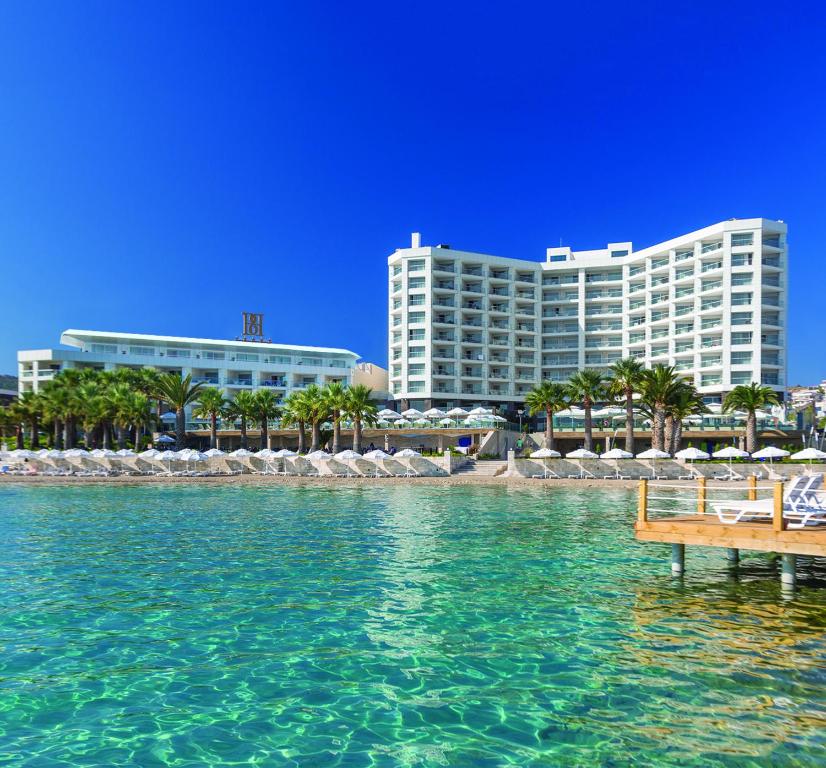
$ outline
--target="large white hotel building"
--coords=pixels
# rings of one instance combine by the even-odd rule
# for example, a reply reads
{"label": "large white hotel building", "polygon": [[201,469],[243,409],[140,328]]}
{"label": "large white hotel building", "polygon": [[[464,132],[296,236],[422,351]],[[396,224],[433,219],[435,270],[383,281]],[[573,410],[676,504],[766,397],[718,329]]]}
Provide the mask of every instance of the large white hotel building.
{"label": "large white hotel building", "polygon": [[787,232],[786,223],[759,218],[728,220],[635,252],[631,242],[611,243],[603,249],[576,252],[567,247],[549,248],[543,262],[460,251],[445,245],[422,246],[416,233],[409,248],[398,249],[388,257],[390,389],[395,399],[415,408],[492,405],[509,411],[520,406],[527,392],[542,380],[565,382],[578,368],[603,369],[623,357],[636,357],[648,367],[659,362],[671,365],[693,381],[708,402],[719,402],[731,387],[756,381],[771,386],[782,396],[786,386]]}

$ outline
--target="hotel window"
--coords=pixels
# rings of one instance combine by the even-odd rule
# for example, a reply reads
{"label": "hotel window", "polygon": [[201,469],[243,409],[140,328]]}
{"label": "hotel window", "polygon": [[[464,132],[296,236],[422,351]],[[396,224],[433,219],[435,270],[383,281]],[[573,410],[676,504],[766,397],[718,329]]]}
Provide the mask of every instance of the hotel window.
{"label": "hotel window", "polygon": [[209,350],[205,350],[202,354],[203,359],[220,360],[225,360],[225,352],[218,352]]}
{"label": "hotel window", "polygon": [[393,293],[397,292],[401,289],[401,285],[402,285],[400,281],[396,281],[392,283],[392,291]]}
{"label": "hotel window", "polygon": [[408,302],[409,306],[420,306],[425,304],[425,294],[416,294],[409,297],[409,301]]}
{"label": "hotel window", "polygon": [[422,330],[408,330],[408,340],[425,340],[425,332],[422,328]]}
{"label": "hotel window", "polygon": [[408,323],[413,324],[425,323],[425,313],[420,311],[418,312],[408,312]]}
{"label": "hotel window", "polygon": [[396,361],[401,359],[401,350],[397,349],[395,349],[394,351],[393,349],[392,361]]}
{"label": "hotel window", "polygon": [[167,348],[166,353],[167,357],[176,358],[187,358],[191,357],[191,351],[187,349],[175,348]]}
{"label": "hotel window", "polygon": [[675,333],[676,335],[692,332],[694,329],[694,323],[692,320],[691,322],[679,323],[675,325]]}
{"label": "hotel window", "polygon": [[425,347],[421,346],[410,346],[408,350],[408,354],[410,358],[419,358],[425,356]]}
{"label": "hotel window", "polygon": [[764,234],[762,240],[763,245],[766,245],[778,248],[780,248],[780,234],[768,235]]}
{"label": "hotel window", "polygon": [[751,324],[752,320],[752,312],[736,312],[732,313],[731,320],[731,325],[746,325]]}
{"label": "hotel window", "polygon": [[256,362],[259,360],[259,356],[257,354],[247,353],[236,353],[236,360],[239,361]]}
{"label": "hotel window", "polygon": [[117,354],[117,345],[113,344],[92,344],[91,347],[92,352],[96,353],[113,354]]}
{"label": "hotel window", "polygon": [[740,273],[738,274],[733,274],[731,277],[731,286],[738,286],[751,285],[753,276],[751,273]]}
{"label": "hotel window", "polygon": [[693,351],[694,347],[694,341],[689,341],[687,342],[677,342],[675,345],[675,353],[681,353],[689,351]]}
{"label": "hotel window", "polygon": [[408,272],[414,272],[423,271],[425,268],[425,263],[424,259],[417,259],[408,261]]}
{"label": "hotel window", "polygon": [[549,262],[565,262],[567,257],[563,254],[559,255],[552,255],[548,258]]}
{"label": "hotel window", "polygon": [[668,345],[660,345],[658,346],[652,346],[651,351],[651,357],[663,356],[668,354]]}
{"label": "hotel window", "polygon": [[646,270],[645,269],[644,265],[637,265],[629,268],[629,278],[642,273]]}
{"label": "hotel window", "polygon": [[397,265],[393,267],[392,272],[392,276],[395,277],[401,274],[402,270],[401,265]]}
{"label": "hotel window", "polygon": [[679,251],[675,253],[675,262],[683,261],[690,258],[694,256],[694,250],[689,250],[687,251]]}
{"label": "hotel window", "polygon": [[148,346],[129,346],[129,353],[134,355],[151,356],[155,356],[155,348]]}
{"label": "hotel window", "polygon": [[751,291],[746,293],[736,293],[732,294],[731,299],[731,306],[746,306],[752,304],[752,295]]}
{"label": "hotel window", "polygon": [[392,368],[391,374],[393,377],[397,377],[401,376],[401,366],[400,364],[398,365],[393,365]]}
{"label": "hotel window", "polygon": [[401,341],[401,332],[399,331],[395,331],[393,333],[392,340],[393,344]]}
{"label": "hotel window", "polygon": [[645,341],[645,332],[640,333],[638,332],[636,333],[629,333],[629,344],[633,344]]}
{"label": "hotel window", "polygon": [[424,381],[417,381],[415,382],[409,382],[407,389],[408,392],[415,393],[424,392]]}
{"label": "hotel window", "polygon": [[744,371],[740,372],[731,372],[731,384],[736,386],[737,385],[749,385],[752,381],[752,371]]}
{"label": "hotel window", "polygon": [[739,253],[737,254],[732,254],[731,259],[731,263],[733,267],[738,266],[751,266],[753,262],[753,253]]}
{"label": "hotel window", "polygon": [[611,254],[610,254],[612,258],[619,258],[627,256],[630,252],[627,250],[617,250],[615,251],[611,251]]}
{"label": "hotel window", "polygon": [[408,365],[408,376],[413,377],[411,376],[419,377],[424,376],[425,372],[425,363],[414,363]]}
{"label": "hotel window", "polygon": [[747,345],[752,343],[752,331],[747,331],[745,332],[731,332],[731,345]]}
{"label": "hotel window", "polygon": [[702,244],[701,249],[701,253],[703,254],[715,251],[722,248],[722,241],[717,241],[715,242]]}
{"label": "hotel window", "polygon": [[730,357],[731,365],[743,365],[752,363],[752,351],[732,351]]}
{"label": "hotel window", "polygon": [[748,246],[753,244],[753,233],[749,232],[750,233],[733,233],[731,236],[731,246]]}
{"label": "hotel window", "polygon": [[400,309],[402,304],[401,299],[394,299],[392,305],[392,309],[395,310]]}
{"label": "hotel window", "polygon": [[393,317],[393,319],[392,323],[393,327],[397,327],[401,325],[402,322],[400,317],[396,316],[397,317]]}
{"label": "hotel window", "polygon": [[425,288],[426,281],[424,277],[416,277],[408,279],[408,289],[420,289]]}

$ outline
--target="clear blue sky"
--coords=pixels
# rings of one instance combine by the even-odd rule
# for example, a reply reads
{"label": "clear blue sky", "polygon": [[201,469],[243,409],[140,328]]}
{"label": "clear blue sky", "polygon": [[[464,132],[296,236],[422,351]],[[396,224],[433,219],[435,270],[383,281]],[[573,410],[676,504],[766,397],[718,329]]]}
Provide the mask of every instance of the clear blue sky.
{"label": "clear blue sky", "polygon": [[456,3],[264,3],[186,4],[17,2],[0,4],[0,256],[3,320],[0,330],[0,372],[15,372],[15,350],[53,346],[65,327],[227,338],[238,334],[242,310],[264,311],[267,334],[277,341],[347,347],[376,362],[386,362],[386,256],[418,229],[426,242],[540,260],[547,246],[563,243],[579,249],[630,239],[638,248],[729,217],[783,218],[790,225],[790,383],[818,381],[826,375],[823,352],[826,225],[826,15],[816,4],[700,3],[512,4]]}

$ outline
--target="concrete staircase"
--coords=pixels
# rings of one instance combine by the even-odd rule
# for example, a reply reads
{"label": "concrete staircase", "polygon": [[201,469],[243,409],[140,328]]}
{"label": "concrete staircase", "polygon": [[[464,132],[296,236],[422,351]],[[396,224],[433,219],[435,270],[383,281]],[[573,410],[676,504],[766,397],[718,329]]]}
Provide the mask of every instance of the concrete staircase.
{"label": "concrete staircase", "polygon": [[507,468],[507,460],[486,460],[478,461],[474,459],[468,459],[463,465],[454,469],[452,474],[457,475],[480,477],[492,477],[504,473]]}

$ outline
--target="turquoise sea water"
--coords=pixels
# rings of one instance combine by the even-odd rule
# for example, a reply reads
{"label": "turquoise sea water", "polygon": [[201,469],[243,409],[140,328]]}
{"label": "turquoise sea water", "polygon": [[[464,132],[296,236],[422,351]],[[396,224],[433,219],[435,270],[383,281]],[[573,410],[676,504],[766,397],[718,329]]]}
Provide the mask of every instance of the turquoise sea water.
{"label": "turquoise sea water", "polygon": [[685,581],[670,578],[667,546],[633,541],[634,493],[623,490],[437,487],[419,485],[366,488],[318,488],[226,486],[0,487],[0,764],[27,766],[675,766],[822,766],[826,762],[825,573],[810,561],[802,563],[803,586],[792,600],[782,598],[775,567],[765,555],[747,556],[735,578],[714,550],[689,550]]}

